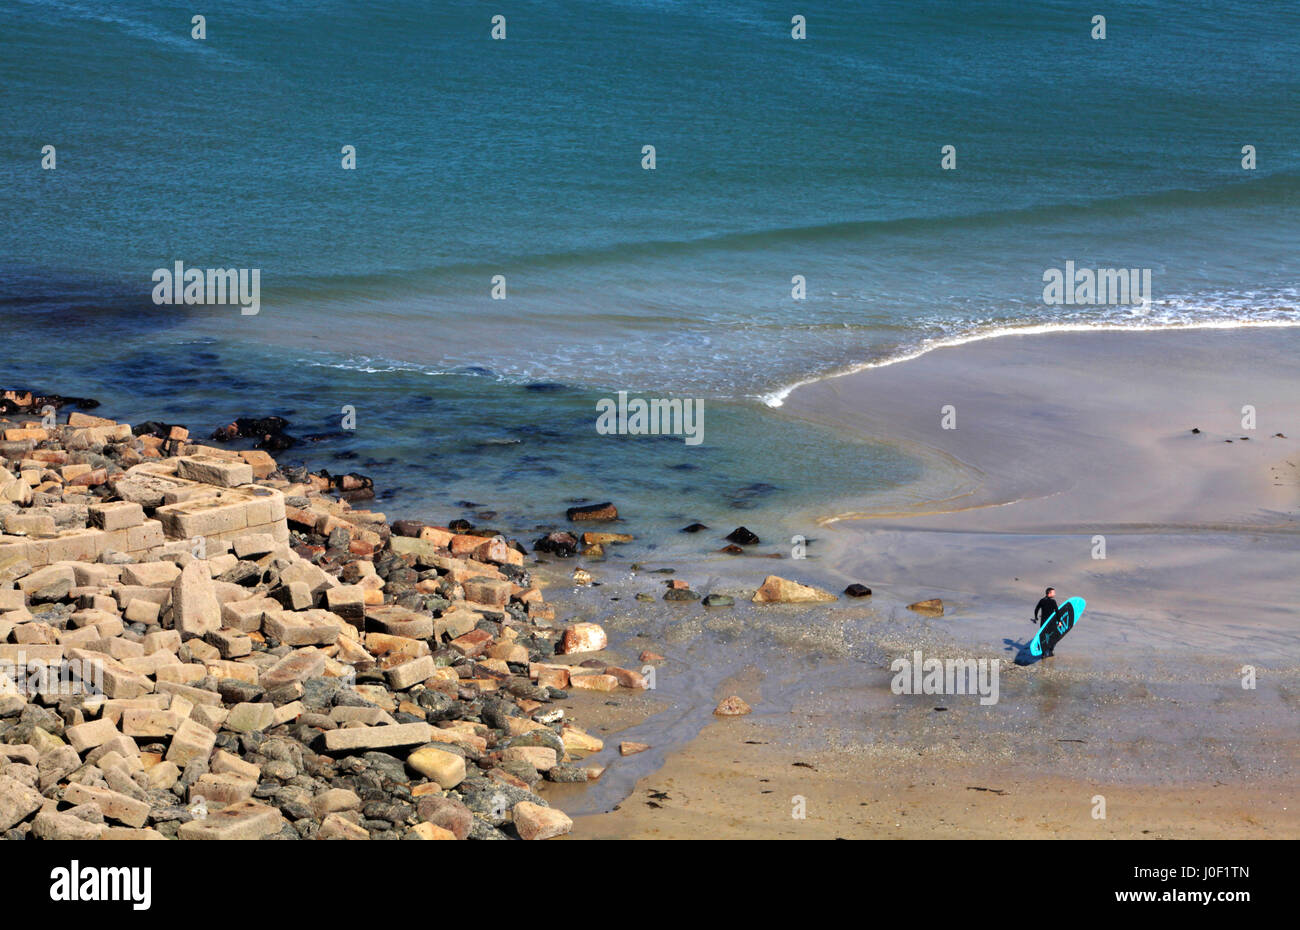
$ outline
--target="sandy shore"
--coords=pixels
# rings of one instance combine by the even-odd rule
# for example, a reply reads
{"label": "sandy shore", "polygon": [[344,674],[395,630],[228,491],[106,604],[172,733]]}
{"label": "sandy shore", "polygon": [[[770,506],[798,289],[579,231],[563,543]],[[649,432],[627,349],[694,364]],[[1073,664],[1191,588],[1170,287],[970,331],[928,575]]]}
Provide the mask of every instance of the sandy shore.
{"label": "sandy shore", "polygon": [[[670,748],[614,811],[578,817],[574,837],[1044,836],[1300,837],[1294,774],[1300,758],[1300,617],[1293,605],[1300,541],[1300,396],[1300,332],[1269,330],[1013,336],[936,351],[915,360],[811,384],[786,401],[790,413],[902,445],[927,463],[914,493],[855,502],[850,512],[807,515],[819,556],[804,563],[737,567],[737,586],[770,570],[836,589],[853,580],[873,586],[869,607],[737,608],[737,656],[694,690],[693,737],[662,734]],[[986,708],[970,695],[894,695],[888,663],[918,647],[929,656],[1001,659],[1000,701]],[[1013,665],[1031,632],[1030,610],[1046,584],[1089,600],[1088,613],[1050,663]],[[784,658],[798,642],[788,630],[836,630],[843,648],[822,635],[816,660]],[[756,707],[752,718],[714,720],[703,704],[738,692]],[[945,616],[923,619],[902,606],[927,596],[944,598]],[[658,736],[653,720],[631,727],[637,740]],[[1258,428],[1242,429],[1242,407],[1253,404]],[[795,795],[806,798],[807,819],[791,817]],[[957,429],[943,429],[944,406],[955,407]],[[1255,668],[1257,686],[1242,688],[1244,666]],[[1092,817],[1097,795],[1106,798],[1107,818]],[[610,720],[606,737],[626,725]]]}
{"label": "sandy shore", "polygon": [[[973,768],[918,759],[888,768],[865,768],[857,755],[841,752],[793,752],[784,744],[787,734],[782,726],[746,720],[714,722],[610,813],[577,818],[572,839],[867,839],[1096,838],[1280,839],[1300,836],[1300,811],[1293,779],[1234,784],[1222,782],[1172,787],[1152,785],[1112,785],[1021,767]],[[1105,797],[1105,818],[1095,817],[1097,795]],[[800,797],[804,816],[796,817]]]}

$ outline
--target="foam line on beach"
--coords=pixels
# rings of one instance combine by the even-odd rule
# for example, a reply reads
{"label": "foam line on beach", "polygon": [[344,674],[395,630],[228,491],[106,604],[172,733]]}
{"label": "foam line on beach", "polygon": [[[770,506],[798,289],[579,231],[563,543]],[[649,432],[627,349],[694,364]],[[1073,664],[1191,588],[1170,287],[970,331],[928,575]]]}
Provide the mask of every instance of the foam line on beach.
{"label": "foam line on beach", "polygon": [[769,407],[782,407],[790,394],[801,387],[867,370],[886,367],[916,359],[938,349],[947,348],[1009,336],[1016,336],[1082,332],[1146,332],[1208,330],[1228,330],[1244,328],[1288,328],[1300,326],[1300,319],[1241,320],[1237,319],[1223,319],[1149,324],[1108,321],[1090,323],[1067,322],[1015,325],[1001,325],[993,328],[927,340],[918,346],[884,358],[855,364],[838,370],[813,376],[785,386],[757,398]]}

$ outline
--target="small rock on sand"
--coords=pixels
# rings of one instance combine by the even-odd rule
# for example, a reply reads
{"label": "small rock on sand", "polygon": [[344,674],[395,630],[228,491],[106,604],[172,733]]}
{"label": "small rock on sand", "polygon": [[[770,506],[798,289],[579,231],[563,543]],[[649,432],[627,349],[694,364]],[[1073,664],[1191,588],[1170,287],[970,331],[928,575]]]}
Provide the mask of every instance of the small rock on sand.
{"label": "small rock on sand", "polygon": [[560,650],[560,654],[569,654],[585,652],[593,652],[603,650],[607,645],[607,635],[600,625],[588,622],[577,622],[564,631]]}
{"label": "small rock on sand", "polygon": [[751,713],[752,709],[747,703],[738,696],[732,695],[723,700],[715,709],[713,713],[718,716],[739,716]]}
{"label": "small rock on sand", "polygon": [[752,599],[754,603],[802,603],[837,601],[836,595],[826,591],[775,576],[769,574]]}

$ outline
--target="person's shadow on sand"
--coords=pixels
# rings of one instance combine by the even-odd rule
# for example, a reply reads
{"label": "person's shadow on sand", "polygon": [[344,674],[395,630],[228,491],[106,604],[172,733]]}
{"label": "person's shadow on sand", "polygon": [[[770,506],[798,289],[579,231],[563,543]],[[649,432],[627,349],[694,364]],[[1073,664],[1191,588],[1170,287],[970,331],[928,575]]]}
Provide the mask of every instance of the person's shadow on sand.
{"label": "person's shadow on sand", "polygon": [[1042,656],[1034,656],[1030,651],[1031,640],[1023,643],[1013,638],[1004,638],[1004,648],[1009,652],[1013,650],[1017,651],[1014,661],[1016,665],[1021,666],[1036,664],[1042,660]]}

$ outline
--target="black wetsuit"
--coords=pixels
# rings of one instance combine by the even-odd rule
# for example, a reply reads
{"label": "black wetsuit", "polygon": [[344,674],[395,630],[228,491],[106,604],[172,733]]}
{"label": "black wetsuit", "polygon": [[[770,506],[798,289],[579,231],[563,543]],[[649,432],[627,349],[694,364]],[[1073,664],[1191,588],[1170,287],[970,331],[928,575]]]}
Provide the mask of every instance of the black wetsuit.
{"label": "black wetsuit", "polygon": [[1040,624],[1046,621],[1058,608],[1058,604],[1054,598],[1044,596],[1037,604],[1034,611],[1034,621]]}
{"label": "black wetsuit", "polygon": [[[1034,613],[1034,621],[1040,625],[1045,622],[1058,608],[1058,604],[1054,598],[1045,596],[1037,603]],[[1052,655],[1052,651],[1049,651],[1044,654],[1048,656]]]}

